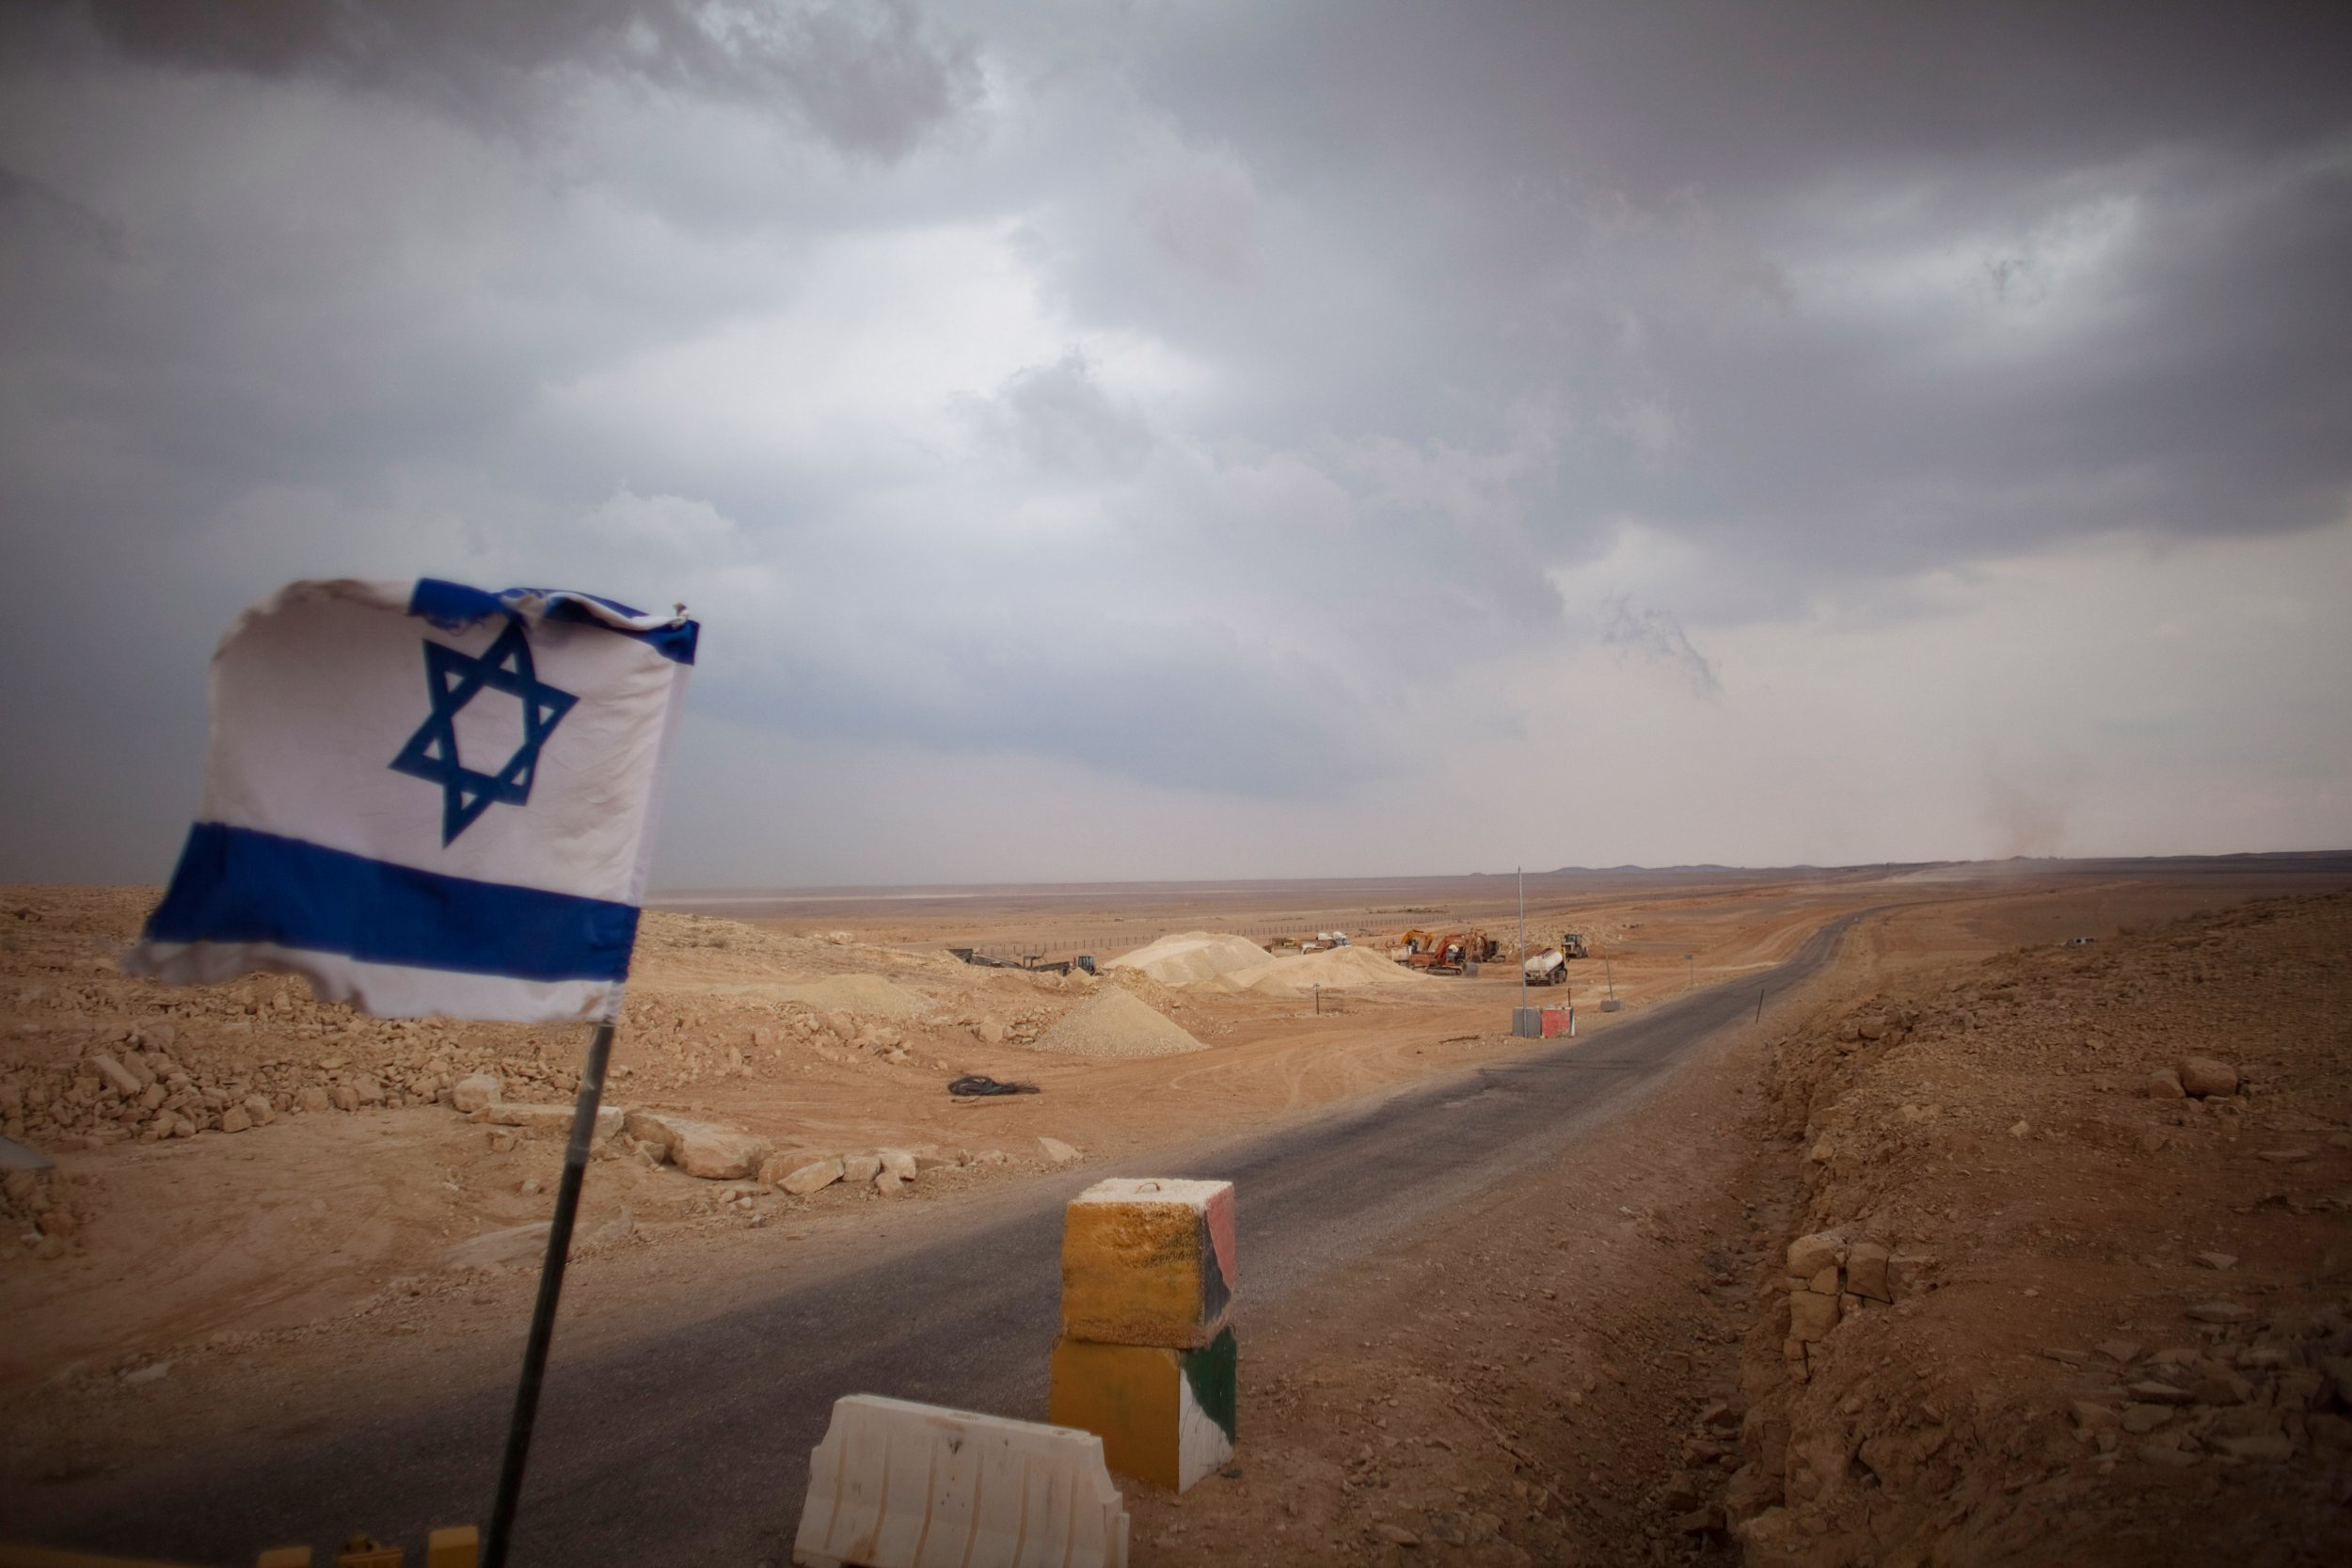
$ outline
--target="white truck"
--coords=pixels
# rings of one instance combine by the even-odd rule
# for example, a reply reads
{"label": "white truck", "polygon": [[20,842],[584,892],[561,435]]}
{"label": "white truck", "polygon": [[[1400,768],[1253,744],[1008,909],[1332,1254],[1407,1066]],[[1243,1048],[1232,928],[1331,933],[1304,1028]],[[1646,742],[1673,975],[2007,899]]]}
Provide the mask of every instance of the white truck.
{"label": "white truck", "polygon": [[1558,942],[1523,960],[1523,975],[1528,985],[1560,985],[1567,982],[1569,975],[1568,966],[1571,960],[1589,958],[1587,944],[1581,933],[1563,933]]}

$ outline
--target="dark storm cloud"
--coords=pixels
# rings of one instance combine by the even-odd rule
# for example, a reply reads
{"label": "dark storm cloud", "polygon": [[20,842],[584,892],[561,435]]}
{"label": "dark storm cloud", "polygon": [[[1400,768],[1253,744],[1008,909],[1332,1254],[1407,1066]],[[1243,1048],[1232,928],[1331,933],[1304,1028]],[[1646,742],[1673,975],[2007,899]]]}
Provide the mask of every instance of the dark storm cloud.
{"label": "dark storm cloud", "polygon": [[[4,635],[63,745],[10,763],[4,792],[55,816],[90,776],[114,792],[76,850],[97,853],[138,799],[167,823],[185,792],[143,782],[138,738],[90,719],[144,669],[186,673],[234,607],[295,573],[441,571],[691,599],[715,628],[697,702],[755,728],[965,763],[1015,754],[1123,785],[1280,802],[1426,778],[1449,750],[1517,743],[1567,658],[1664,671],[1663,698],[1734,722],[1750,684],[1738,631],[1793,625],[1828,600],[1886,626],[1951,613],[1947,579],[2097,541],[2256,541],[2339,524],[2352,502],[2352,134],[2334,15],[2183,6],[1051,5],[253,3],[87,0],[0,21],[0,490],[10,569],[43,591]],[[191,733],[156,697],[135,714],[183,778]],[[90,624],[116,626],[102,652],[57,657]],[[61,835],[18,827],[6,851],[29,856]]]}
{"label": "dark storm cloud", "polygon": [[100,37],[131,58],[277,77],[305,76],[348,85],[419,93],[469,113],[505,115],[536,76],[555,69],[638,78],[666,88],[759,103],[794,118],[843,150],[888,160],[905,156],[937,126],[970,106],[977,87],[971,46],[929,30],[908,0],[860,6],[723,7],[687,0],[402,0],[396,5],[350,0],[231,0],[192,5],[174,0],[87,0],[84,10]]}

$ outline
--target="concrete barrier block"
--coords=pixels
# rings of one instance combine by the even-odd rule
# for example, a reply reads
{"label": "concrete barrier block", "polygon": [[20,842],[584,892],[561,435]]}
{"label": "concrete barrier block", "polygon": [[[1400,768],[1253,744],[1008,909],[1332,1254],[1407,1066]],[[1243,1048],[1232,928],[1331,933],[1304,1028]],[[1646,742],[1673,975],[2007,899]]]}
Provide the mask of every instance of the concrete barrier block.
{"label": "concrete barrier block", "polygon": [[812,1452],[809,1482],[792,1561],[813,1568],[1126,1568],[1129,1519],[1105,1466],[1103,1440],[1090,1433],[866,1395],[837,1399],[826,1435]]}
{"label": "concrete barrier block", "polygon": [[480,1536],[476,1527],[469,1525],[437,1528],[429,1531],[426,1551],[426,1568],[478,1568],[480,1556]]}
{"label": "concrete barrier block", "polygon": [[1190,1349],[1214,1341],[1229,1318],[1236,1284],[1233,1196],[1231,1182],[1168,1179],[1113,1179],[1095,1183],[1066,1207],[1063,1244],[1062,1329],[1072,1338],[1107,1343]]}
{"label": "concrete barrier block", "polygon": [[1049,1419],[1098,1434],[1110,1468],[1182,1493],[1222,1465],[1233,1454],[1236,1429],[1237,1350],[1230,1327],[1202,1348],[1192,1350],[1114,1344],[1065,1338],[1056,1346],[1050,1367]]}

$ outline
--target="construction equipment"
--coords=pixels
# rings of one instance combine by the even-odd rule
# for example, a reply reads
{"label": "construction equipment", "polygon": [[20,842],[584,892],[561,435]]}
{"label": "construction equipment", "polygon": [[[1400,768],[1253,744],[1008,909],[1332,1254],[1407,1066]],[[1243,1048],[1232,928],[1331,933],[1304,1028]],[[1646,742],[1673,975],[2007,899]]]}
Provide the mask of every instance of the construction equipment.
{"label": "construction equipment", "polygon": [[1588,958],[1590,955],[1585,939],[1581,933],[1564,931],[1556,943],[1523,960],[1523,976],[1529,985],[1559,985],[1566,983],[1569,977],[1568,966],[1571,960]]}
{"label": "construction equipment", "polygon": [[1041,955],[1031,954],[1016,958],[994,957],[965,947],[949,947],[949,955],[967,964],[977,967],[1017,969],[1028,972],[1067,974],[1074,968],[1089,974],[1097,974],[1096,961],[1092,955],[1081,954],[1072,958],[1048,961]]}
{"label": "construction equipment", "polygon": [[1453,932],[1430,940],[1426,945],[1416,948],[1401,960],[1410,968],[1438,974],[1460,974],[1468,973],[1477,963],[1492,958],[1500,951],[1500,945],[1482,931]]}

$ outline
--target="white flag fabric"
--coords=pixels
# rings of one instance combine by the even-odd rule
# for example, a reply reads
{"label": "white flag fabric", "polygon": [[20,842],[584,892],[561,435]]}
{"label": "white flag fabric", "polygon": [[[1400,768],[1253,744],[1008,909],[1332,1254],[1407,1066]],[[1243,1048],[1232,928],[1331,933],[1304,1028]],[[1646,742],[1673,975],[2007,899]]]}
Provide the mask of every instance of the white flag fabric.
{"label": "white flag fabric", "polygon": [[520,589],[498,593],[426,578],[416,582],[297,581],[245,613],[223,639],[210,669],[210,734],[202,805],[170,884],[124,968],[173,983],[212,983],[260,969],[302,974],[317,994],[379,1016],[437,1015],[529,1022],[608,1020],[617,1016],[644,893],[660,784],[698,639],[698,624],[571,592]]}

